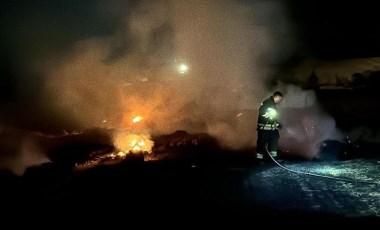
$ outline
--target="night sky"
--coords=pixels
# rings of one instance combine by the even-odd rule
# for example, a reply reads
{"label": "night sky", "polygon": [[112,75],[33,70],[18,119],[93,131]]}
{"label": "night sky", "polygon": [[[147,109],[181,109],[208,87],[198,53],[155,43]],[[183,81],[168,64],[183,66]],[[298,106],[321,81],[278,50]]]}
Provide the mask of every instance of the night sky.
{"label": "night sky", "polygon": [[287,5],[289,12],[289,17],[293,24],[301,42],[301,48],[297,55],[303,56],[303,55],[325,60],[333,60],[378,57],[380,54],[380,44],[379,46],[380,31],[378,26],[379,20],[377,16],[377,10],[376,3],[372,1],[313,1],[290,0]]}

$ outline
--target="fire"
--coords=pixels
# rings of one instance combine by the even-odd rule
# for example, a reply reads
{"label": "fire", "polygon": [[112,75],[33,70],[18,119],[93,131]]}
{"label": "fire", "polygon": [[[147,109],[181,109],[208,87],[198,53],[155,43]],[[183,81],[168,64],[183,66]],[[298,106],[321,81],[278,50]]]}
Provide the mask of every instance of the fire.
{"label": "fire", "polygon": [[119,157],[123,158],[123,156],[124,158],[127,154],[124,152],[121,151],[117,153],[116,156]]}
{"label": "fire", "polygon": [[136,137],[135,139],[132,140],[130,145],[131,149],[130,151],[134,151],[132,152],[138,151],[142,151],[142,149],[145,145],[145,142],[142,140],[138,141]]}
{"label": "fire", "polygon": [[149,157],[151,158],[146,158],[150,152],[151,154],[154,143],[148,135],[140,134],[132,134],[128,131],[124,131],[115,132],[114,141],[114,147],[118,150],[113,152],[102,154],[104,155],[99,155],[95,152],[93,153],[95,157],[83,163],[76,164],[76,170],[79,170],[91,168],[101,164],[104,165],[109,165],[116,164],[126,159],[128,155],[133,154],[143,154],[144,161],[145,159],[151,160],[155,158]]}
{"label": "fire", "polygon": [[140,152],[145,153],[151,153],[154,143],[147,135],[143,135],[131,134],[124,132],[120,132],[116,135],[115,139],[114,144],[116,148],[125,153],[136,153]]}
{"label": "fire", "polygon": [[137,123],[143,120],[143,117],[139,116],[137,116],[133,118],[132,121],[133,123]]}

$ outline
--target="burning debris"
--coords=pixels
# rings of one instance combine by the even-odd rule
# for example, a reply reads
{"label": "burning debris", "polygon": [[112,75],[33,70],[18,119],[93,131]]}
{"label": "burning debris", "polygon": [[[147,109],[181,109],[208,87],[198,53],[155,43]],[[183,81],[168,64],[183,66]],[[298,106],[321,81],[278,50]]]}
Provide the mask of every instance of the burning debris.
{"label": "burning debris", "polygon": [[91,168],[99,165],[112,165],[117,164],[125,160],[132,158],[137,158],[141,157],[142,160],[144,160],[146,155],[151,154],[154,143],[149,137],[148,135],[144,135],[132,134],[126,131],[115,130],[113,136],[113,147],[112,151],[105,153],[101,151],[94,151],[89,154],[89,158],[84,162],[76,163],[74,168],[78,170]]}
{"label": "burning debris", "polygon": [[[147,134],[135,134],[139,131],[136,131],[134,126],[132,126],[126,130],[113,130],[111,135],[113,140],[112,139],[113,150],[105,154],[99,154],[96,150],[90,154],[90,159],[84,162],[75,164],[75,169],[84,169],[91,168],[98,165],[107,165],[116,164],[134,155],[137,156],[142,156],[143,160],[145,155],[152,153],[152,149],[155,143],[149,138],[151,137]],[[132,125],[141,122],[144,118],[141,116],[136,116],[131,119]]]}
{"label": "burning debris", "polygon": [[146,156],[150,159],[154,159],[175,158],[179,156],[194,156],[194,154],[206,155],[221,149],[216,139],[207,134],[203,133],[199,133],[191,134],[183,130],[179,130],[171,134],[154,137],[155,143],[153,150],[153,154]]}
{"label": "burning debris", "polygon": [[150,135],[137,134],[133,134],[126,131],[115,130],[113,136],[114,136],[113,143],[114,148],[112,151],[105,154],[101,152],[93,152],[90,156],[89,160],[80,164],[76,164],[75,169],[79,170],[92,168],[99,165],[114,165],[126,161],[134,159],[139,159],[142,161],[153,161],[167,159],[174,159],[184,157],[194,157],[195,155],[206,156],[212,152],[220,150],[220,147],[215,138],[203,133],[191,134],[183,130],[179,130],[171,134],[157,136],[150,138]]}
{"label": "burning debris", "polygon": [[129,153],[142,152],[151,153],[154,143],[154,142],[150,140],[149,136],[141,134],[142,135],[135,134],[131,134],[127,132],[122,131],[116,133],[114,139],[114,144],[117,149],[125,153]]}

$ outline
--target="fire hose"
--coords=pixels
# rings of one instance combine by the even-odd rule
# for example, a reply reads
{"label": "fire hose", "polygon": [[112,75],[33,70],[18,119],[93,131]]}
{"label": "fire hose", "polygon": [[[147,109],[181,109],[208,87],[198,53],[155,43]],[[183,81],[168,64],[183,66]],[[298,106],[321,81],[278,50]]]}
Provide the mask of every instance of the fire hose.
{"label": "fire hose", "polygon": [[378,182],[369,181],[352,179],[347,178],[337,177],[319,174],[312,173],[294,170],[288,168],[282,165],[272,157],[267,148],[265,146],[266,152],[273,162],[280,167],[285,170],[293,173],[311,176],[321,178],[336,180],[343,181],[351,183],[362,183],[367,184],[380,185],[380,183]]}

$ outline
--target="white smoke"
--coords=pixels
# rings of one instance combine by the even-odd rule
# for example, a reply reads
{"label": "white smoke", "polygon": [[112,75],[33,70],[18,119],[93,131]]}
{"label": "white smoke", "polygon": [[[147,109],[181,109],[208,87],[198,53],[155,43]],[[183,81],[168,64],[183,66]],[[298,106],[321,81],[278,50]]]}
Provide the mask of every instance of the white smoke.
{"label": "white smoke", "polygon": [[[120,128],[132,128],[130,119],[137,115],[143,116],[145,125],[139,125],[142,131],[157,134],[169,133],[181,129],[193,132],[207,132],[218,138],[220,142],[231,147],[241,147],[254,143],[254,128],[248,130],[243,127],[254,127],[256,120],[255,113],[248,119],[237,119],[236,115],[245,110],[256,110],[266,91],[262,83],[266,73],[262,65],[258,60],[269,46],[263,45],[268,38],[261,27],[255,24],[254,18],[255,10],[253,6],[235,1],[206,1],[202,0],[156,1],[146,0],[133,7],[131,14],[124,20],[116,33],[109,37],[98,37],[79,41],[68,55],[63,58],[54,58],[42,69],[47,77],[45,87],[47,94],[59,107],[63,113],[75,118],[81,129],[102,126]],[[189,66],[189,71],[185,74],[178,73],[176,67],[183,62]],[[250,123],[241,124],[243,120]]]}
{"label": "white smoke", "polygon": [[281,137],[279,144],[282,150],[287,151],[291,154],[305,157],[310,159],[318,156],[322,143],[327,140],[335,140],[342,141],[343,137],[343,133],[337,128],[334,118],[327,114],[319,104],[314,91],[310,90],[303,90],[296,86],[288,85],[283,90],[287,93],[281,105],[281,117],[280,121],[283,127],[280,132]]}

